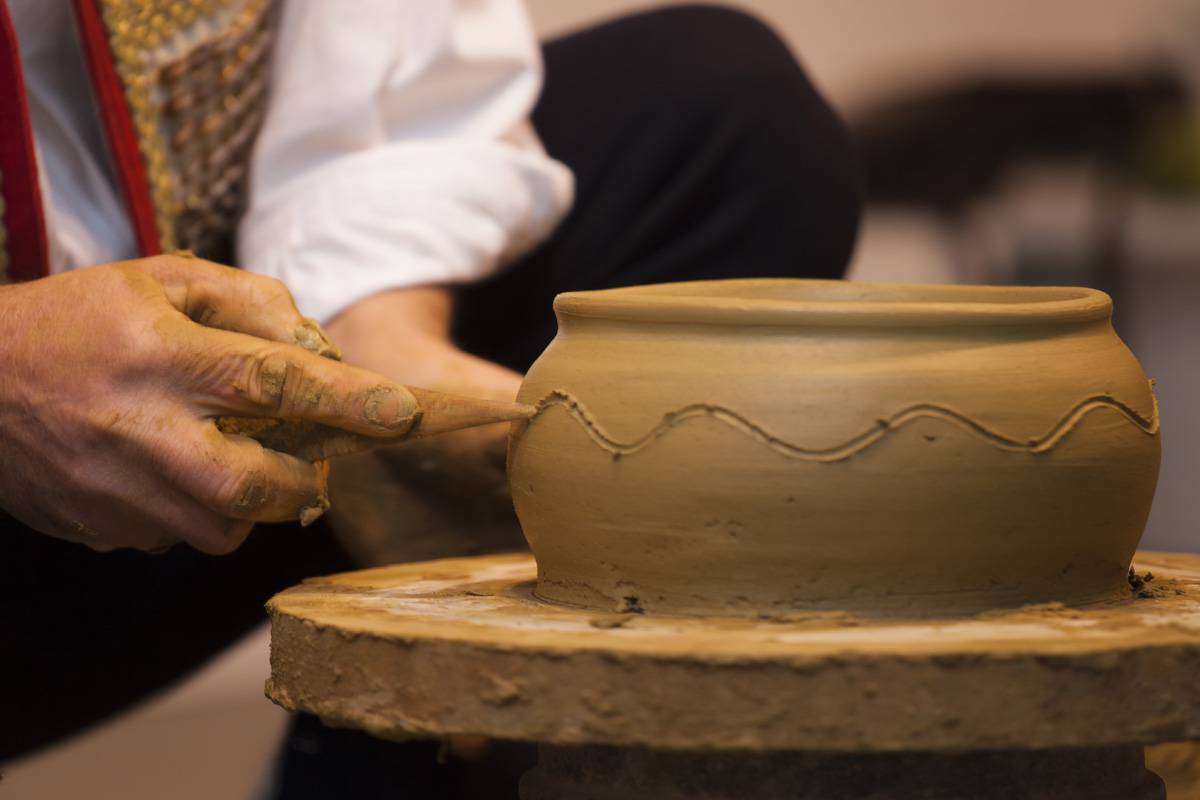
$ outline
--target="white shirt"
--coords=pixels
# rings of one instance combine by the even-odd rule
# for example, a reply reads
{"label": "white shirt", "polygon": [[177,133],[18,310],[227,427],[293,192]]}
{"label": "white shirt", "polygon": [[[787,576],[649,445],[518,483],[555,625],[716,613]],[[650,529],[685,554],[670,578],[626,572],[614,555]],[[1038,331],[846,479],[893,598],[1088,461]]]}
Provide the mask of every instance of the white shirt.
{"label": "white shirt", "polygon": [[57,272],[83,265],[103,263],[137,256],[137,246],[108,154],[76,31],[69,0],[7,0],[19,46],[37,157],[51,272]]}
{"label": "white shirt", "polygon": [[[358,300],[388,288],[478,280],[547,237],[572,203],[573,180],[568,168],[545,155],[527,119],[541,87],[540,51],[521,0],[285,0],[276,38],[268,108],[251,169],[250,204],[239,230],[239,263],[247,269],[281,278],[291,289],[302,312],[325,322]],[[9,0],[22,56],[42,176],[53,265],[56,270],[133,256],[137,252],[91,103],[67,0]]]}

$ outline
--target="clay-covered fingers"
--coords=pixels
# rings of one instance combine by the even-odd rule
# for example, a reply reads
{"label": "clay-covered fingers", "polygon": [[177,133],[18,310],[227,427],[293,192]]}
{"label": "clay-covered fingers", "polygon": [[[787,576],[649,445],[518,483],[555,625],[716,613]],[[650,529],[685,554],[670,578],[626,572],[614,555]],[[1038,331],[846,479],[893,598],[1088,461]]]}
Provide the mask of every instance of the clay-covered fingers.
{"label": "clay-covered fingers", "polygon": [[295,344],[329,358],[340,358],[339,351],[319,325],[299,312],[289,291],[281,281],[189,256],[165,255],[145,260],[145,268],[162,286],[171,304],[194,321],[204,326],[243,333],[282,343]]}
{"label": "clay-covered fingers", "polygon": [[306,421],[368,436],[396,438],[407,434],[418,419],[418,401],[405,387],[372,372],[318,356],[298,347],[274,343],[231,332],[196,327],[191,333],[185,362],[192,381],[192,395],[209,415],[230,415]]}
{"label": "clay-covered fingers", "polygon": [[281,522],[299,520],[304,524],[312,523],[328,509],[328,464],[313,463],[265,448],[252,439],[221,434],[212,423],[207,423],[189,447],[176,447],[172,469],[177,487],[188,494],[204,508],[224,521],[222,525],[206,527],[191,544],[211,554],[230,552],[242,543],[252,522]]}
{"label": "clay-covered fingers", "polygon": [[104,518],[89,525],[80,521],[78,516],[68,519],[60,536],[102,551],[122,547],[128,547],[156,554],[164,552],[183,540],[210,554],[223,554],[235,550],[249,535],[255,523],[251,520],[236,519],[212,510],[175,486],[166,486],[158,496],[136,508],[121,507],[119,503],[107,509]]}

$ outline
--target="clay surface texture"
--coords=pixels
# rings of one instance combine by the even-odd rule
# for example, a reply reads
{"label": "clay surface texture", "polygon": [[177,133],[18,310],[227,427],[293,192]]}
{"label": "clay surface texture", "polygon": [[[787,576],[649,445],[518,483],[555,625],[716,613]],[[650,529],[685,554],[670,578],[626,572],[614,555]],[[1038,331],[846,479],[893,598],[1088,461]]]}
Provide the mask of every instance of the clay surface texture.
{"label": "clay surface texture", "polygon": [[539,565],[538,597],[595,611],[760,616],[822,611],[881,616],[951,616],[1034,603],[1089,603],[1120,596],[1154,494],[1160,451],[1158,414],[1150,382],[1111,327],[1108,296],[1089,289],[872,285],[825,281],[751,280],[664,285],[562,295],[555,302],[560,334],[529,372],[518,399],[539,409],[531,421],[514,426],[508,464],[515,506]]}
{"label": "clay surface texture", "polygon": [[1200,737],[1200,556],[1142,553],[1134,563],[1142,588],[1084,608],[1046,604],[953,619],[884,619],[818,612],[769,619],[681,617],[587,611],[544,603],[534,596],[536,565],[528,555],[493,556],[400,565],[309,580],[274,597],[268,606],[272,627],[270,697],[288,710],[312,712],[328,722],[394,738],[474,734],[563,745],[645,746],[663,750],[795,750],[879,753],[1117,747]]}

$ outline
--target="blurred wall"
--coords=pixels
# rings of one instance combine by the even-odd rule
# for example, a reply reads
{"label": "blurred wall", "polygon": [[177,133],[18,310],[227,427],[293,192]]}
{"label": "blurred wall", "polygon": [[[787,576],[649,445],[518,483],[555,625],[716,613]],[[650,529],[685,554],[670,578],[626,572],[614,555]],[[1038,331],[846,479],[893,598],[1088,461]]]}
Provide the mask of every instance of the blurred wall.
{"label": "blurred wall", "polygon": [[[1200,27],[1200,5],[1191,0],[953,0],[740,0],[721,4],[746,9],[770,21],[789,43],[832,102],[848,116],[873,102],[914,87],[956,81],[974,74],[1002,71],[1041,76],[1126,70],[1158,56],[1165,46],[1184,51],[1190,47],[1179,20],[1191,19]],[[602,19],[647,8],[679,4],[660,0],[527,0],[538,33],[547,38]]]}

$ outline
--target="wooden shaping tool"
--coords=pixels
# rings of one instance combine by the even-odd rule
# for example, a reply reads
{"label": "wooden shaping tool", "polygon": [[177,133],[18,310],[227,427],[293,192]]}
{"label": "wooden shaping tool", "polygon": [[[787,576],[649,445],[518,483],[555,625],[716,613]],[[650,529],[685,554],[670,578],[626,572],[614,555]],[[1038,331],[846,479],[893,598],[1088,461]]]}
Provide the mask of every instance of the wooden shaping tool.
{"label": "wooden shaping tool", "polygon": [[486,425],[528,419],[536,413],[535,407],[524,404],[462,396],[413,387],[406,387],[417,400],[418,407],[408,428],[393,435],[375,437],[353,433],[312,422],[264,418],[222,417],[217,420],[218,428],[227,434],[244,435],[259,441],[265,447],[312,461],[317,461],[398,444],[443,433]]}

